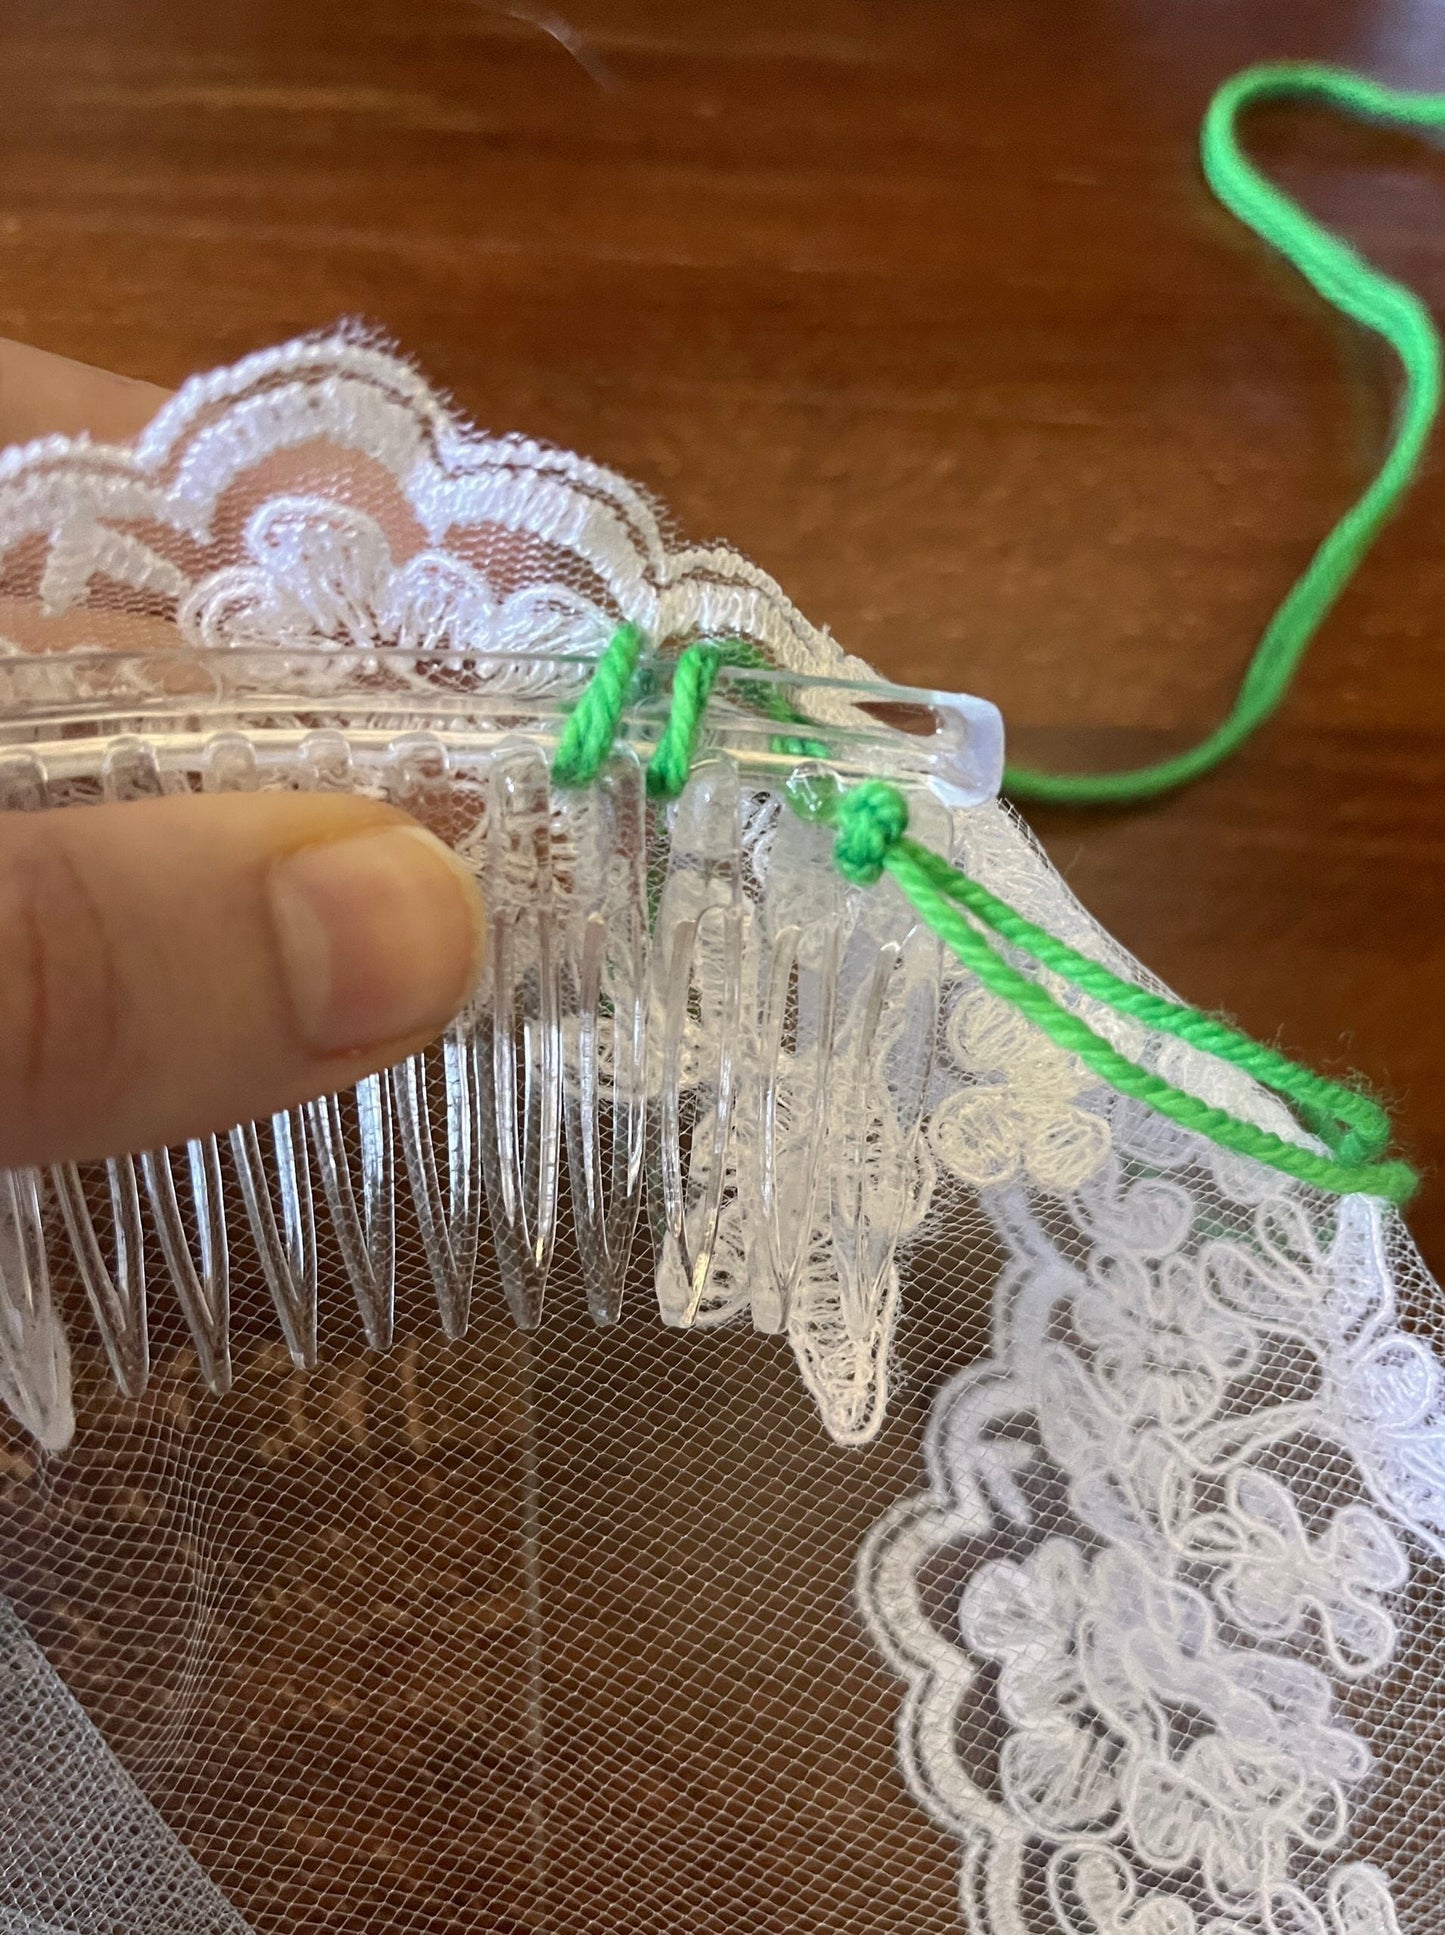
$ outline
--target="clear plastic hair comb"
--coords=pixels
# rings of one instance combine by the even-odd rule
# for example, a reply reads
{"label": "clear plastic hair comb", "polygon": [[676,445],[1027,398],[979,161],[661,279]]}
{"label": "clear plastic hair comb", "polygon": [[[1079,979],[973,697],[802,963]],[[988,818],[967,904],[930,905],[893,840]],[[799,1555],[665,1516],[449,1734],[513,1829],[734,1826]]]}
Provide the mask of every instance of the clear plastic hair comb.
{"label": "clear plastic hair comb", "polygon": [[[404,807],[474,864],[489,914],[483,982],[442,1043],[351,1091],[178,1148],[0,1177],[7,1218],[0,1282],[0,1390],[15,1416],[52,1448],[69,1442],[74,1420],[54,1278],[81,1288],[119,1391],[139,1400],[150,1378],[149,1307],[161,1295],[185,1313],[201,1380],[217,1394],[231,1387],[230,1280],[265,1281],[290,1359],[303,1371],[317,1365],[320,1259],[345,1276],[367,1344],[392,1348],[399,1248],[425,1264],[445,1336],[466,1337],[477,1275],[494,1279],[517,1326],[537,1327],[558,1236],[574,1248],[593,1321],[611,1325],[645,1255],[663,1322],[685,1329],[749,1312],[758,1330],[795,1333],[805,1375],[829,1392],[839,1372],[812,1359],[818,1277],[838,1285],[838,1321],[865,1369],[825,1420],[846,1441],[875,1420],[900,1239],[918,1194],[919,1136],[939,1000],[938,946],[898,899],[849,891],[826,864],[827,835],[779,811],[781,788],[798,764],[776,752],[766,714],[729,696],[727,684],[770,690],[830,720],[830,766],[842,776],[901,776],[944,847],[950,815],[994,796],[1003,759],[1000,717],[982,700],[767,671],[729,674],[713,710],[708,751],[681,799],[659,811],[645,797],[644,762],[666,709],[671,662],[643,667],[644,701],[597,787],[553,791],[548,765],[590,657],[366,646],[328,650],[69,654],[64,660],[0,659],[0,808],[14,810],[176,793],[267,788],[357,791]],[[832,1175],[825,1229],[815,1229],[812,1209],[823,1173]],[[911,733],[878,723],[903,712]]]}
{"label": "clear plastic hair comb", "polygon": [[[0,459],[0,807],[9,812],[203,789],[350,789],[395,802],[468,857],[490,909],[485,971],[467,1010],[436,1046],[336,1097],[178,1147],[0,1180],[0,1930],[28,1935],[874,1935],[990,1935],[1434,1935],[1442,1878],[1432,1797],[1445,1777],[1445,1400],[1428,1330],[1440,1298],[1388,1200],[1309,1182],[1333,1145],[1244,1070],[1160,1024],[1165,992],[1089,918],[997,795],[1002,728],[986,702],[883,686],[732,551],[681,544],[642,492],[577,456],[469,430],[390,354],[346,335],[294,344],[188,384],[130,451],[54,441]],[[889,781],[927,853],[963,871],[1023,1006],[964,964],[890,877],[862,888],[839,873],[831,830],[787,808],[819,767],[842,789]],[[643,772],[673,707],[674,655],[647,658],[595,784],[552,784],[557,738],[621,620],[654,641],[741,640],[750,662],[721,669],[681,797],[649,800]],[[1097,1076],[1106,1050],[1149,1079],[1125,1094]],[[1183,1095],[1238,1147],[1149,1103]],[[1093,1063],[1059,1044],[1086,1022]],[[1158,998],[1109,1005],[1106,983]]]}

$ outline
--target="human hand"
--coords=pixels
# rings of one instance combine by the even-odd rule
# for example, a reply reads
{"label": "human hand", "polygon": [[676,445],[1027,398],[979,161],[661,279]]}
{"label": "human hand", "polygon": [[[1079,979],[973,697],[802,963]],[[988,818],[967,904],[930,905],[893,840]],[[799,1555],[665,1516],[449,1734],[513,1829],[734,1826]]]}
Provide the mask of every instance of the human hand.
{"label": "human hand", "polygon": [[[26,1165],[172,1144],[342,1088],[424,1045],[460,1007],[475,978],[484,919],[474,879],[437,839],[396,810],[358,797],[272,793],[182,797],[0,816],[0,1166]],[[163,392],[0,340],[0,444],[79,429],[110,440],[132,437],[165,398]]]}

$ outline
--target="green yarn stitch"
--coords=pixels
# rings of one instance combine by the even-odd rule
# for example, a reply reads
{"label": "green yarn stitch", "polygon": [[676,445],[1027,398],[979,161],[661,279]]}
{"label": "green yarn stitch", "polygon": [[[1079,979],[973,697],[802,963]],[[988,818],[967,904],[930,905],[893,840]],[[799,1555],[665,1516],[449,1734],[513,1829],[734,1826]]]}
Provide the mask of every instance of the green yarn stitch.
{"label": "green yarn stitch", "polygon": [[[553,783],[570,789],[592,783],[612,750],[646,639],[639,627],[625,621],[618,626],[562,730],[552,766]],[[669,718],[648,767],[647,788],[654,796],[675,798],[686,782],[705,708],[718,674],[725,664],[774,670],[763,654],[743,640],[725,642],[701,641],[686,648],[676,661]],[[816,739],[784,736],[773,739],[773,749],[784,757],[819,760],[828,757],[828,747]],[[755,688],[761,709],[775,721],[792,726],[804,723],[780,692],[768,685]],[[755,689],[747,685],[743,696],[752,697]]]}
{"label": "green yarn stitch", "polygon": [[1377,269],[1274,186],[1244,157],[1237,139],[1239,115],[1258,102],[1279,99],[1316,100],[1360,118],[1418,128],[1445,127],[1445,95],[1401,92],[1341,69],[1306,63],[1278,63],[1246,69],[1220,87],[1209,106],[1200,136],[1204,175],[1220,202],[1293,264],[1333,306],[1386,339],[1403,366],[1405,386],[1392,443],[1374,479],[1329,533],[1267,624],[1226,718],[1200,742],[1180,754],[1134,770],[1058,775],[1012,764],[1005,770],[1004,787],[1013,797],[1069,804],[1122,804],[1157,796],[1204,775],[1233,754],[1278,708],[1315,633],[1413,480],[1439,408],[1442,355],[1438,331],[1415,293]]}
{"label": "green yarn stitch", "polygon": [[869,780],[837,795],[830,817],[838,833],[833,856],[840,871],[851,883],[866,887],[876,883],[887,866],[891,854],[906,831],[910,817],[904,795],[888,782]]}
{"label": "green yarn stitch", "polygon": [[562,730],[551,770],[554,783],[564,787],[583,786],[595,779],[612,748],[645,637],[639,627],[625,621],[618,626]]}
{"label": "green yarn stitch", "polygon": [[[720,671],[725,665],[771,671],[775,669],[759,649],[742,640],[702,640],[689,645],[679,655],[675,665],[669,717],[661,739],[648,766],[647,789],[654,797],[676,798],[687,782],[706,705]],[[755,704],[775,722],[792,727],[807,723],[791,707],[784,693],[773,686],[748,682],[738,685],[739,695]],[[774,737],[770,747],[780,756],[800,760],[823,760],[830,755],[825,743],[791,733]]]}
{"label": "green yarn stitch", "polygon": [[704,641],[686,648],[678,658],[674,671],[671,706],[666,726],[650,760],[647,773],[647,790],[656,797],[675,798],[683,789],[691,766],[694,747],[708,699],[725,660],[722,646]]}

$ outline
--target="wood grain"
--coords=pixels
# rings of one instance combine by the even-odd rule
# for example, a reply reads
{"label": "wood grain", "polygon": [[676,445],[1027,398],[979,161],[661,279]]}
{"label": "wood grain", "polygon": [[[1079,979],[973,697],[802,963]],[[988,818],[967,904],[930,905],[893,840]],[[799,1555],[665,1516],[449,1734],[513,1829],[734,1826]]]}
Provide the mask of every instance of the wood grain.
{"label": "wood grain", "polygon": [[[444,0],[10,0],[0,19],[0,333],[159,384],[342,314],[361,314],[401,341],[477,420],[583,448],[662,493],[690,533],[726,536],[767,566],[811,614],[894,677],[986,692],[1005,707],[1019,752],[1079,765],[1157,754],[1216,718],[1272,605],[1377,459],[1392,407],[1392,371],[1211,204],[1195,169],[1194,132],[1212,86],[1246,61],[1289,53],[1349,61],[1403,84],[1445,84],[1445,21],[1413,0],[968,0],[559,0],[564,9]],[[1039,814],[1038,828],[1084,900],[1180,991],[1326,1067],[1355,1067],[1397,1103],[1407,1145],[1431,1173],[1445,1156],[1445,790],[1445,558],[1437,541],[1445,479],[1437,460],[1326,630],[1281,720],[1232,766],[1179,799],[1125,815]],[[1445,306],[1445,159],[1403,139],[1284,110],[1259,116],[1252,139],[1281,179],[1439,307]],[[1414,1218],[1427,1257],[1445,1268],[1445,1186],[1432,1172]]]}

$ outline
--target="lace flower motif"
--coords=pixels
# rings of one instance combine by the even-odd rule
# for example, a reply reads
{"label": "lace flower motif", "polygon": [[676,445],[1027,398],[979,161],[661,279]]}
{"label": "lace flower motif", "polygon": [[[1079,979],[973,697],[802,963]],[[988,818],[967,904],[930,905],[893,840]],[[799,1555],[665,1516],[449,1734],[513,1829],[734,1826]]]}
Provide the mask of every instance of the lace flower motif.
{"label": "lace flower motif", "polygon": [[[1371,1761],[1359,1739],[1332,1721],[1331,1688],[1323,1673],[1301,1661],[1260,1651],[1231,1650],[1220,1641],[1208,1600],[1193,1587],[1161,1582],[1129,1554],[1106,1551],[1090,1562],[1073,1541],[1053,1538],[1023,1561],[986,1564],[967,1588],[960,1610],[961,1636],[975,1653],[999,1664],[999,1708],[1014,1728],[1000,1756],[1000,1774],[1009,1810],[1055,1844],[1121,1827],[1146,1864],[1162,1873],[1197,1873],[1211,1901],[1226,1912],[1257,1900],[1261,1877],[1284,1874],[1293,1846],[1320,1852],[1337,1846],[1345,1830],[1344,1788],[1367,1775]],[[1187,1730],[1177,1720],[1185,1708],[1194,1716]]]}
{"label": "lace flower motif", "polygon": [[1095,1084],[1080,1062],[1060,1050],[1006,1002],[977,987],[961,998],[948,1023],[947,1042],[955,1062],[975,1079],[945,1099],[930,1118],[929,1137],[939,1162],[960,1180],[976,1188],[992,1188],[1023,1177],[1042,1188],[1073,1192],[1095,1176],[1110,1152],[1111,1133],[1107,1117],[1080,1105],[1077,1098]]}
{"label": "lace flower motif", "polygon": [[1134,1422],[1155,1421],[1171,1432],[1189,1431],[1213,1415],[1230,1381],[1250,1369],[1255,1353],[1254,1337],[1246,1322],[1211,1299],[1191,1264],[1173,1257],[1155,1271],[1134,1255],[1096,1257],[1073,1307],[1073,1324],[1091,1352],[1092,1376],[1117,1414]]}
{"label": "lace flower motif", "polygon": [[280,645],[394,647],[399,650],[488,651],[534,657],[594,646],[606,627],[597,609],[577,594],[556,586],[525,587],[500,598],[479,569],[444,550],[419,550],[398,564],[381,525],[364,511],[319,497],[281,496],[269,499],[253,513],[242,535],[246,561],[215,571],[198,584],[179,609],[178,623],[187,642],[205,649]]}
{"label": "lace flower motif", "polygon": [[1385,1670],[1397,1646],[1396,1625],[1379,1596],[1402,1588],[1408,1576],[1407,1558],[1397,1538],[1374,1510],[1358,1503],[1338,1509],[1318,1538],[1309,1538],[1291,1491],[1271,1474],[1246,1469],[1231,1478],[1226,1513],[1196,1522],[1190,1541],[1213,1559],[1231,1542],[1240,1545],[1236,1556],[1226,1566],[1214,1592],[1221,1609],[1235,1624],[1263,1640],[1297,1640],[1313,1611],[1333,1666],[1344,1677],[1355,1678]]}
{"label": "lace flower motif", "polygon": [[[1072,1912],[1075,1904],[1084,1912],[1089,1935],[1260,1935],[1264,1925],[1253,1912],[1243,1919],[1209,1913],[1204,1921],[1179,1894],[1156,1892],[1141,1885],[1131,1864],[1116,1850],[1093,1847],[1058,1850],[1048,1866],[1050,1900],[1058,1928],[1080,1926]],[[1298,1889],[1286,1882],[1271,1889],[1268,1927],[1282,1935],[1401,1935],[1387,1886],[1380,1871],[1367,1863],[1346,1863],[1333,1870],[1325,1889],[1328,1918]]]}
{"label": "lace flower motif", "polygon": [[1397,1322],[1395,1282],[1424,1269],[1406,1238],[1397,1231],[1398,1262],[1393,1265],[1378,1204],[1360,1195],[1341,1200],[1333,1240],[1325,1250],[1298,1202],[1266,1202],[1255,1214],[1255,1240],[1248,1246],[1222,1241],[1207,1244],[1200,1256],[1212,1296],[1252,1324],[1302,1336],[1320,1357],[1325,1382],[1318,1402],[1331,1434],[1351,1452],[1381,1513],[1406,1523],[1445,1557],[1445,1372],[1430,1345]]}
{"label": "lace flower motif", "polygon": [[1243,1922],[1212,1917],[1203,1931],[1192,1907],[1175,1893],[1143,1892],[1129,1863],[1117,1851],[1088,1848],[1059,1851],[1049,1864],[1049,1879],[1055,1919],[1060,1927],[1065,1927],[1066,1902],[1077,1903],[1089,1920],[1084,1924],[1092,1935],[1250,1935]]}

